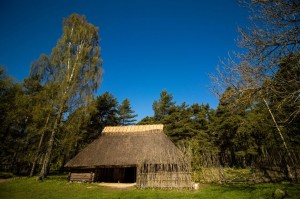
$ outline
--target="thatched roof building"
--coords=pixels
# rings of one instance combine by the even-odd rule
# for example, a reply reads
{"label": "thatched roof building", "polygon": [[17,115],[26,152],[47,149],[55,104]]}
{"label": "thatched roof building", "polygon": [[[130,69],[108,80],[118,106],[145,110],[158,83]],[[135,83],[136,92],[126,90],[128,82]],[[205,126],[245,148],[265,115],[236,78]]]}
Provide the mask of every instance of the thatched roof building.
{"label": "thatched roof building", "polygon": [[71,180],[79,180],[111,182],[137,182],[137,187],[158,187],[173,188],[182,187],[180,188],[190,187],[191,183],[190,170],[189,162],[186,161],[182,153],[170,140],[163,132],[163,125],[142,125],[114,127],[105,127],[101,136],[85,148],[64,166],[70,170]]}

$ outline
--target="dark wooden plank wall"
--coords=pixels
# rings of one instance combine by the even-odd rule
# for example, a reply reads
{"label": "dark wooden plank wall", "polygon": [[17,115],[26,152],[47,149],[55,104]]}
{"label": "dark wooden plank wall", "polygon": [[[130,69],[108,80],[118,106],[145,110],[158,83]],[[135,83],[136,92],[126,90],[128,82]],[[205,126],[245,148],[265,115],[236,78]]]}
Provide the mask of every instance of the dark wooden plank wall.
{"label": "dark wooden plank wall", "polygon": [[91,173],[70,173],[69,176],[69,181],[72,182],[94,182],[94,179],[95,175],[92,171]]}

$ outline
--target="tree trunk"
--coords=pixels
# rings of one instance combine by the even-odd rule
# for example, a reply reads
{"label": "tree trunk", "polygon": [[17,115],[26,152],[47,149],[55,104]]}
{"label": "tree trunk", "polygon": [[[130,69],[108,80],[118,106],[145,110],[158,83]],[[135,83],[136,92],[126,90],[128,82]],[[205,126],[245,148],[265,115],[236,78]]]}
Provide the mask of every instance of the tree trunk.
{"label": "tree trunk", "polygon": [[[13,174],[17,173],[18,174],[18,167],[16,164],[16,161],[19,149],[19,144],[18,144],[15,151],[13,156],[12,159],[11,165],[11,169],[10,169],[12,173],[15,173]],[[14,171],[16,170],[14,168],[17,168],[16,171],[17,169],[17,172]]]}
{"label": "tree trunk", "polygon": [[47,176],[48,170],[49,165],[51,156],[54,143],[54,141],[56,134],[58,130],[59,124],[60,124],[63,113],[64,108],[67,101],[67,99],[63,95],[61,106],[60,108],[57,116],[51,133],[50,138],[46,152],[43,163],[42,168],[40,174],[38,178],[38,180],[42,180]]}
{"label": "tree trunk", "polygon": [[40,151],[41,147],[44,137],[44,132],[43,132],[40,139],[38,147],[35,158],[34,159],[31,170],[30,175],[31,178],[34,174],[38,158],[39,154],[40,156]]}
{"label": "tree trunk", "polygon": [[[292,157],[291,153],[288,147],[287,146],[286,142],[281,131],[273,114],[265,98],[263,98],[265,104],[269,112],[276,127],[278,134],[279,134],[282,141],[285,149],[286,151],[291,164],[292,164],[293,167],[294,165],[294,161]],[[291,171],[290,166],[287,160],[286,167],[287,175],[288,175],[287,177],[292,180],[294,179],[294,177]]]}
{"label": "tree trunk", "polygon": [[63,154],[62,163],[60,167],[59,172],[62,173],[64,169],[64,167],[66,160],[66,154],[65,153]]}
{"label": "tree trunk", "polygon": [[41,148],[44,138],[45,134],[45,130],[48,125],[50,116],[50,114],[48,114],[48,115],[45,126],[44,127],[40,140],[38,146],[36,153],[36,155],[33,162],[32,167],[30,174],[30,176],[31,178],[34,174],[38,158],[41,153],[41,151],[40,153]]}
{"label": "tree trunk", "polygon": [[65,108],[67,100],[66,93],[67,93],[66,91],[69,90],[70,86],[69,85],[63,95],[59,110],[51,133],[50,138],[46,152],[43,163],[41,171],[39,176],[38,179],[42,181],[47,176],[48,170],[49,165],[53,147],[56,134],[58,132],[58,128],[60,124],[63,113],[63,111]]}
{"label": "tree trunk", "polygon": [[50,161],[51,156],[54,143],[55,136],[58,129],[58,123],[59,125],[60,121],[58,121],[60,117],[57,117],[57,119],[55,121],[54,127],[51,133],[51,134],[47,149],[44,159],[42,167],[40,174],[38,178],[38,180],[44,180],[44,179],[47,175],[48,172],[47,172]]}
{"label": "tree trunk", "polygon": [[63,113],[64,108],[65,110],[66,103],[68,99],[67,94],[68,92],[71,88],[71,83],[73,79],[74,71],[74,66],[72,72],[70,76],[67,80],[67,86],[63,93],[63,97],[62,95],[60,106],[56,119],[51,133],[50,138],[47,149],[44,159],[41,171],[39,176],[38,179],[42,181],[47,176],[47,172],[49,165],[55,138],[56,134],[57,133],[59,124],[60,124]]}

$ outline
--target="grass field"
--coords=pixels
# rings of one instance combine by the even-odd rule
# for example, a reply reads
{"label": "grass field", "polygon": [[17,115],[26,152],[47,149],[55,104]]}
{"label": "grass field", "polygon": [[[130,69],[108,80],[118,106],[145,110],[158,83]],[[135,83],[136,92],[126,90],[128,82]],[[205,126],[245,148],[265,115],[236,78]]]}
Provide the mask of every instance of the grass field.
{"label": "grass field", "polygon": [[262,198],[275,198],[274,193],[277,189],[284,190],[287,194],[284,198],[300,198],[300,184],[292,184],[288,183],[274,184],[244,185],[207,185],[209,184],[200,185],[200,190],[194,191],[157,190],[140,190],[132,188],[130,189],[115,189],[107,187],[103,187],[93,183],[92,184],[86,183],[83,184],[79,183],[68,183],[65,176],[52,176],[43,182],[38,182],[33,178],[16,178],[0,183],[0,198],[3,199],[43,199],[74,198],[74,199],[113,198],[119,199],[126,198],[205,198],[211,198],[215,199],[220,198],[230,199],[239,198],[253,198],[257,199]]}

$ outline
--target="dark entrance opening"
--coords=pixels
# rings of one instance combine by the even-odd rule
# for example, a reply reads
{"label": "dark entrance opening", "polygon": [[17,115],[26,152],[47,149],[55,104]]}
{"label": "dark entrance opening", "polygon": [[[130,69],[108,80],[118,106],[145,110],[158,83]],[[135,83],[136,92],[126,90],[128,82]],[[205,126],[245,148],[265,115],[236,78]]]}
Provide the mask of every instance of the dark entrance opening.
{"label": "dark entrance opening", "polygon": [[113,182],[128,183],[132,183],[136,182],[136,167],[127,167],[123,168],[100,168],[96,170],[96,181],[101,182]]}
{"label": "dark entrance opening", "polygon": [[125,182],[132,183],[136,182],[136,167],[128,167],[130,168],[125,168],[125,172],[124,179]]}

